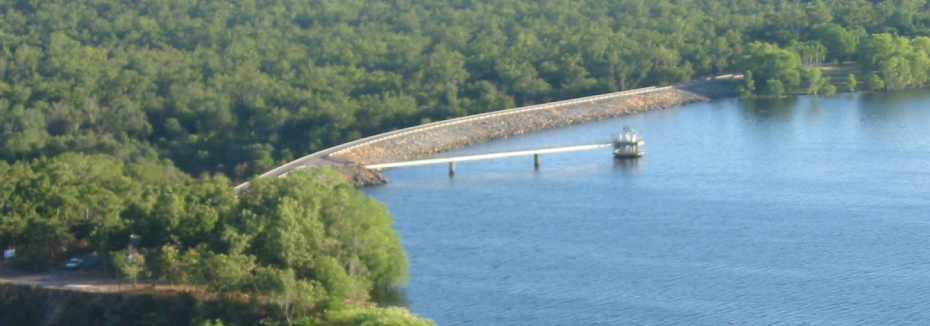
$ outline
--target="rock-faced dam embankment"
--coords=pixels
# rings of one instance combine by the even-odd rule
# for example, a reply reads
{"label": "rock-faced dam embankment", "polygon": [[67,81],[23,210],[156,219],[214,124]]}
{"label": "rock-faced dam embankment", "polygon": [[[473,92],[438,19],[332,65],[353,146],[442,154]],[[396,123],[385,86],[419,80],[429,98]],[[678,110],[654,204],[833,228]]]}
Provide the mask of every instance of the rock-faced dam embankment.
{"label": "rock-faced dam embankment", "polygon": [[[322,166],[330,166],[342,172],[349,181],[359,186],[385,183],[385,179],[378,173],[364,169],[363,165],[411,160],[476,143],[525,133],[625,115],[678,106],[689,103],[717,98],[733,96],[741,76],[728,75],[714,78],[660,87],[653,87],[531,106],[452,119],[390,132],[361,139],[312,154],[291,162],[262,175],[262,177],[273,177],[285,175],[293,169]],[[237,186],[237,192],[246,189],[249,184]]]}

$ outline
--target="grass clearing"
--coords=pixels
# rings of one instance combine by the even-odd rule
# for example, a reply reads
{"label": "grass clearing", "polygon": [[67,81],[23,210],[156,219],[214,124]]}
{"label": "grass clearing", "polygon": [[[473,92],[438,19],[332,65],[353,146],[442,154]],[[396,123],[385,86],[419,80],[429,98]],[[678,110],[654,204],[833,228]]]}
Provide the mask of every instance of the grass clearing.
{"label": "grass clearing", "polygon": [[[857,91],[861,90],[862,85],[865,75],[861,71],[855,62],[845,62],[841,64],[828,64],[815,68],[820,68],[823,72],[822,77],[828,80],[830,84],[835,85],[837,93],[848,92],[846,85],[848,76],[849,74],[853,74],[857,81]],[[795,94],[806,94],[810,83],[802,78],[802,81],[795,92]]]}

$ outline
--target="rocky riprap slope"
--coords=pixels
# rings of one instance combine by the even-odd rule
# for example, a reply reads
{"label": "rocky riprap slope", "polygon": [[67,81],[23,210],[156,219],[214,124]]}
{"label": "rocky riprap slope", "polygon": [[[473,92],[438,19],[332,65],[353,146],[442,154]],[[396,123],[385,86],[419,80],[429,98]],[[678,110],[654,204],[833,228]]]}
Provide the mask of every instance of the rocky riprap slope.
{"label": "rocky riprap slope", "polygon": [[[605,99],[591,102],[555,106],[550,108],[474,120],[394,137],[334,153],[327,158],[334,160],[362,165],[367,164],[412,160],[437,153],[489,140],[502,138],[525,133],[625,115],[678,106],[689,103],[723,97],[733,96],[737,81],[732,79],[715,79],[687,83],[677,86],[665,87],[655,91]],[[368,175],[354,178],[348,169],[343,169],[349,180],[358,185],[378,184],[384,182],[383,177]]]}

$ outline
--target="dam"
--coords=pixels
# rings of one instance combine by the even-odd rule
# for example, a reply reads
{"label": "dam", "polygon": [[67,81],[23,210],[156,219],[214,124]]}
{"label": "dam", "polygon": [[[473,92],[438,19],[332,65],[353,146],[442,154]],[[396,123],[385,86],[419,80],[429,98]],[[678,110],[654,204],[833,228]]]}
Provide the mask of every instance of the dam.
{"label": "dam", "polygon": [[[362,167],[373,164],[406,161],[473,144],[541,130],[550,129],[626,115],[679,106],[684,104],[724,97],[733,96],[736,85],[742,80],[742,75],[732,74],[658,87],[651,87],[536,105],[451,119],[389,132],[364,138],[304,156],[264,173],[259,177],[280,177],[295,169],[328,166],[340,171],[350,182],[358,186],[377,184],[387,182],[382,176]],[[235,187],[237,194],[247,190],[250,183],[246,182]]]}

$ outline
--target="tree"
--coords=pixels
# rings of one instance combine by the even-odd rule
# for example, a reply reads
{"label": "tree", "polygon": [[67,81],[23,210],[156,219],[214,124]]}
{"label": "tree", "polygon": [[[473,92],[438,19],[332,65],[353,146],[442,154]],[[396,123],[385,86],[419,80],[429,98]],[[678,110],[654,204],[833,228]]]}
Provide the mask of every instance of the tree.
{"label": "tree", "polygon": [[184,281],[184,270],[180,258],[178,249],[169,244],[165,244],[160,251],[161,253],[158,258],[158,265],[162,276],[171,282],[172,288],[176,283]]}
{"label": "tree", "polygon": [[350,279],[345,270],[338,263],[334,257],[323,256],[314,259],[314,279],[321,283],[327,292],[328,299],[327,306],[329,309],[338,310],[343,307],[343,303],[349,296]]}
{"label": "tree", "polygon": [[805,68],[804,71],[805,77],[809,84],[807,91],[808,94],[812,94],[817,95],[821,88],[828,84],[828,81],[822,78],[822,71],[818,68]]}
{"label": "tree", "polygon": [[881,62],[879,66],[879,73],[885,83],[885,87],[890,90],[895,90],[905,87],[913,82],[913,75],[910,66],[905,58],[898,56],[893,56]]}
{"label": "tree", "polygon": [[324,226],[317,215],[319,213],[311,210],[304,205],[299,204],[291,198],[282,198],[280,205],[276,206],[274,212],[265,217],[269,223],[263,226],[264,231],[256,235],[253,245],[254,251],[261,260],[279,268],[286,269],[294,268],[303,272],[309,270],[314,256],[321,254],[322,250],[325,231]]}
{"label": "tree", "polygon": [[[740,62],[740,66],[747,70],[751,70],[755,81],[757,85],[761,85],[763,89],[768,89],[767,84],[769,80],[778,80],[781,84],[783,91],[787,89],[791,90],[795,89],[800,82],[800,74],[801,62],[798,54],[788,50],[781,49],[777,45],[758,42],[754,42],[746,46],[746,53]],[[764,82],[759,83],[760,80]]]}
{"label": "tree", "polygon": [[185,285],[204,285],[207,283],[206,274],[203,270],[205,267],[203,260],[201,251],[205,251],[207,250],[204,245],[200,245],[200,246],[186,250],[180,259],[180,264],[181,270],[179,274],[184,278]]}
{"label": "tree", "polygon": [[804,66],[813,67],[821,66],[823,63],[827,53],[827,49],[819,42],[815,41],[810,41],[808,42],[796,42],[791,44],[788,49],[798,54]]}
{"label": "tree", "polygon": [[864,72],[875,71],[881,69],[881,63],[894,54],[895,48],[895,44],[893,36],[889,34],[874,34],[867,37],[860,42],[857,51],[859,59],[858,61]]}
{"label": "tree", "polygon": [[871,73],[866,76],[864,83],[865,88],[871,91],[876,91],[881,89],[885,87],[885,83],[876,73]]}
{"label": "tree", "polygon": [[766,82],[765,94],[769,96],[776,97],[780,97],[785,94],[785,90],[783,85],[781,81],[777,79],[771,79]]}
{"label": "tree", "polygon": [[254,257],[239,253],[221,254],[215,253],[208,251],[201,251],[201,271],[207,286],[223,295],[240,289],[244,283],[251,278],[251,274],[255,267]]}
{"label": "tree", "polygon": [[307,315],[323,297],[321,289],[315,285],[320,283],[298,279],[293,269],[289,269],[281,270],[273,268],[261,268],[257,272],[254,292],[265,295],[281,310],[281,316],[289,326],[296,319],[301,318]]}
{"label": "tree", "polygon": [[60,222],[49,219],[44,219],[27,215],[27,222],[24,229],[19,235],[21,243],[28,244],[26,252],[28,252],[35,258],[46,262],[54,260],[62,252],[66,250],[68,245],[74,241],[73,235],[69,233],[66,225]]}
{"label": "tree", "polygon": [[[349,3],[327,4],[325,11],[308,2],[266,1],[240,8],[215,0],[162,8],[147,2],[129,2],[102,14],[96,4],[78,3],[26,6],[4,11],[3,49],[0,53],[0,118],[0,159],[10,162],[73,151],[110,154],[122,160],[153,154],[170,160],[188,174],[221,173],[242,181],[284,160],[368,135],[410,126],[420,122],[512,107],[516,103],[525,104],[660,84],[781,62],[764,58],[750,66],[739,66],[742,54],[751,54],[754,42],[766,42],[795,51],[801,62],[817,65],[823,60],[849,60],[858,53],[866,73],[880,70],[876,62],[885,61],[881,42],[868,44],[869,31],[909,37],[927,34],[929,23],[925,6],[916,1],[652,1],[622,1],[620,5],[584,0],[571,7],[542,2],[514,4],[510,1],[483,3],[479,8],[450,2],[395,6],[390,1],[374,0],[364,11]],[[757,93],[768,79],[780,79],[788,92],[796,91],[797,72],[773,74],[754,68]],[[925,83],[918,63],[892,41],[886,52],[906,57],[914,78],[903,88]]]}
{"label": "tree", "polygon": [[857,88],[857,82],[856,78],[854,74],[851,73],[847,76],[846,87],[849,92],[855,92]]}
{"label": "tree", "polygon": [[756,89],[754,78],[751,70],[747,70],[744,76],[744,83],[739,87],[738,91],[741,97],[748,97],[755,93]]}
{"label": "tree", "polygon": [[527,63],[518,61],[508,58],[499,60],[495,66],[497,73],[501,78],[513,91],[514,95],[520,95],[520,103],[524,103],[536,96],[551,89],[551,86],[544,80],[539,77],[539,73],[534,67]]}
{"label": "tree", "polygon": [[928,53],[917,47],[912,47],[913,50],[905,56],[910,67],[911,79],[911,83],[907,86],[919,87],[923,86],[930,78],[930,57]]}
{"label": "tree", "polygon": [[815,0],[810,2],[805,9],[807,16],[808,20],[811,25],[817,26],[821,26],[830,22],[834,19],[830,9],[824,4],[822,0]]}
{"label": "tree", "polygon": [[856,52],[857,40],[855,36],[840,25],[836,24],[828,24],[818,29],[817,36],[820,41],[827,49],[827,59],[833,61],[842,62],[847,60]]}
{"label": "tree", "polygon": [[352,277],[370,280],[372,287],[403,283],[407,274],[408,263],[398,235],[391,228],[392,218],[384,205],[365,195],[346,182],[340,174],[329,168],[308,170],[297,170],[289,173],[288,178],[262,178],[254,180],[248,192],[240,197],[240,212],[229,222],[242,234],[254,237],[248,247],[247,252],[254,254],[260,264],[274,266],[280,269],[293,268],[300,277],[310,277],[314,274],[308,263],[321,256],[339,257],[339,265],[353,268],[347,270]]}
{"label": "tree", "polygon": [[444,99],[446,105],[457,105],[458,99],[459,88],[467,79],[469,75],[468,71],[464,67],[465,59],[463,55],[457,51],[451,50],[440,44],[433,52],[429,57],[427,67],[424,69],[426,74],[424,82],[434,88],[431,92],[431,97]]}
{"label": "tree", "polygon": [[115,269],[117,274],[120,278],[124,277],[132,280],[134,288],[137,284],[138,278],[142,277],[146,271],[145,264],[145,256],[130,250],[122,250],[120,251],[110,252],[111,264]]}

